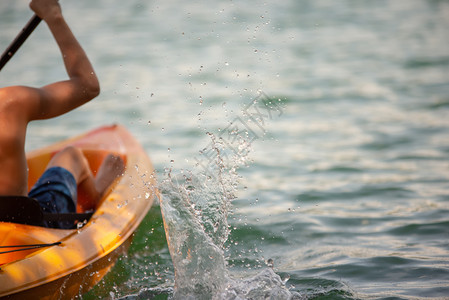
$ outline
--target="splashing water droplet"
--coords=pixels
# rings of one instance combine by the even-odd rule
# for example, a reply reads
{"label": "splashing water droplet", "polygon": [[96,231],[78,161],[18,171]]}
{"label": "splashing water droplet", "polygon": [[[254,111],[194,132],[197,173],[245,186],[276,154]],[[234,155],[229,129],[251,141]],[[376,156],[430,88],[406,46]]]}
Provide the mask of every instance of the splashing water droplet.
{"label": "splashing water droplet", "polygon": [[290,275],[286,274],[282,280],[283,284],[285,285],[290,278]]}

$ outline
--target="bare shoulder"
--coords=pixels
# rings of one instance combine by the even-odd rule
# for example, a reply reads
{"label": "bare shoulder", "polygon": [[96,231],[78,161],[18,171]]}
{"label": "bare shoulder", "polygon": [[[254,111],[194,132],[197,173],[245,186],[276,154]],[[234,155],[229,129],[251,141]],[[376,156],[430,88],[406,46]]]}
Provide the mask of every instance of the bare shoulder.
{"label": "bare shoulder", "polygon": [[10,87],[0,88],[0,123],[1,127],[0,134],[0,142],[3,148],[5,145],[5,139],[15,135],[21,136],[26,131],[26,127],[30,119],[32,110],[35,109],[33,100],[26,101],[27,98],[34,98],[30,96],[33,93],[27,87],[17,86],[12,86]]}
{"label": "bare shoulder", "polygon": [[26,98],[32,98],[38,96],[42,91],[41,92],[42,89],[25,86],[17,85],[15,86],[9,86],[0,88],[0,99],[5,100],[18,100]]}
{"label": "bare shoulder", "polygon": [[25,86],[10,86],[8,87],[0,88],[0,113],[6,112],[13,117],[14,113],[20,114],[21,117],[29,121],[35,118],[34,113],[39,110],[41,94],[43,92],[39,89]]}

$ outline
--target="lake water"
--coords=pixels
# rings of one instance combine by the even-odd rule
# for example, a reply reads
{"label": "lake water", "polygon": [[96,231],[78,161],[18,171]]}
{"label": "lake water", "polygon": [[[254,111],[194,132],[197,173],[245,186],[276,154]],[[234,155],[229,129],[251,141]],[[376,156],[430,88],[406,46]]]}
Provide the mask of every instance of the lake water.
{"label": "lake water", "polygon": [[[53,120],[30,124],[27,149],[33,149],[104,124],[122,123],[139,139],[155,164],[163,197],[162,207],[169,227],[172,249],[168,248],[159,204],[153,208],[139,229],[127,256],[121,258],[113,269],[84,299],[164,299],[172,297],[198,299],[362,299],[449,299],[449,2],[444,0],[374,1],[289,0],[281,1],[156,1],[81,0],[61,1],[67,20],[92,60],[102,84],[102,93],[96,100],[71,113]],[[45,25],[41,24],[0,74],[1,85],[24,84],[39,86],[66,77],[58,51]],[[0,46],[5,48],[31,16],[27,1],[0,1]]]}

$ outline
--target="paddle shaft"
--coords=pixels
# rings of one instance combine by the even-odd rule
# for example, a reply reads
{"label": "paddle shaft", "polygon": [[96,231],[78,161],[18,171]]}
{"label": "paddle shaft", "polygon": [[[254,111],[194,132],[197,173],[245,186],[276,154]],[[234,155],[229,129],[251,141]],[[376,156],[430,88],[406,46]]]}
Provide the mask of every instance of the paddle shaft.
{"label": "paddle shaft", "polygon": [[17,36],[15,39],[3,53],[0,59],[0,71],[5,65],[11,58],[34,30],[39,24],[41,22],[41,18],[40,18],[36,15],[34,15],[28,22],[24,28],[22,30]]}

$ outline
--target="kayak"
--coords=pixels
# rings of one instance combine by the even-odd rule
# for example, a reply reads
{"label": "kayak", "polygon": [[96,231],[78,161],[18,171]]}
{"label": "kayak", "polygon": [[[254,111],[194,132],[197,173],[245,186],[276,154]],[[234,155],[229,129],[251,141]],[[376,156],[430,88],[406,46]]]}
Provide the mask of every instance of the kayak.
{"label": "kayak", "polygon": [[87,292],[109,271],[118,257],[126,252],[131,242],[133,234],[151,207],[158,194],[154,170],[151,161],[142,147],[126,129],[118,124],[99,128],[74,138],[28,153],[27,158],[29,170],[29,190],[43,172],[52,155],[70,145],[80,148],[85,155],[94,174],[95,174],[104,158],[111,152],[120,155],[125,162],[125,173],[115,181],[104,195],[98,207],[89,220],[78,224],[75,229],[55,229],[9,222],[0,222],[0,297],[11,299],[51,299],[72,298]]}

